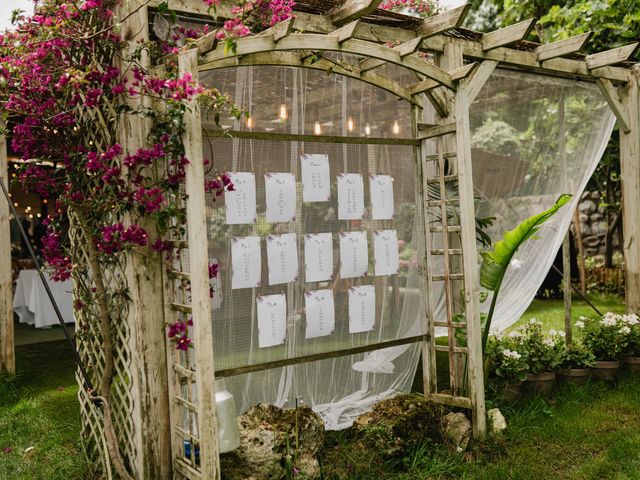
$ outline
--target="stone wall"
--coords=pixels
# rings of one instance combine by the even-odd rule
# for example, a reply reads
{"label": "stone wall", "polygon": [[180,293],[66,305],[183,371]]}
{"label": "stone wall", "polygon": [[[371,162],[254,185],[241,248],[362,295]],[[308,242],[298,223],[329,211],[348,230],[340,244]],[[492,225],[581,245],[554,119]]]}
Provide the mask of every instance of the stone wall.
{"label": "stone wall", "polygon": [[[600,204],[600,194],[597,192],[583,192],[579,206],[579,216],[585,252],[586,256],[604,255],[605,251],[605,238],[607,229],[606,220],[604,209]],[[619,246],[618,235],[614,235],[613,244],[615,250],[619,250]]]}

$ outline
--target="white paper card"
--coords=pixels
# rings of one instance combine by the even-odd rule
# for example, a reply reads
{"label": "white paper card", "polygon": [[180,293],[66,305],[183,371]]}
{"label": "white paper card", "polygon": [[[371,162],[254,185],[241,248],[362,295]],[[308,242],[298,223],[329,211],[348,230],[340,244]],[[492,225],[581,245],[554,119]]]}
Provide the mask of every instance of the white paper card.
{"label": "white paper card", "polygon": [[232,289],[250,288],[259,287],[261,284],[261,257],[260,238],[256,236],[250,237],[237,237],[232,239],[232,246],[231,250],[232,258]]}
{"label": "white paper card", "polygon": [[267,238],[267,251],[269,278],[269,285],[273,285],[293,282],[297,280],[298,276],[298,255],[297,250],[296,233],[286,234],[273,236],[269,235]]}
{"label": "white paper card", "polygon": [[371,203],[372,213],[372,218],[378,220],[389,219],[393,219],[394,215],[394,202],[393,179],[390,175],[370,175],[370,182]]}
{"label": "white paper card", "polygon": [[340,275],[342,279],[349,278],[360,277],[366,275],[368,270],[368,244],[366,232],[340,232]]}
{"label": "white paper card", "polygon": [[296,182],[294,174],[286,173],[266,173],[265,178],[266,206],[266,221],[270,223],[287,222],[293,222],[296,218]]}
{"label": "white paper card", "polygon": [[251,224],[256,222],[256,185],[254,173],[249,172],[238,172],[229,174],[234,190],[224,194],[226,213],[226,220],[227,224]]}
{"label": "white paper card", "polygon": [[341,174],[337,176],[338,190],[338,219],[342,220],[357,219],[362,219],[364,216],[364,188],[362,175],[358,174]]}
{"label": "white paper card", "polygon": [[259,342],[259,347],[262,348],[284,344],[286,336],[286,320],[287,316],[286,305],[286,296],[283,294],[261,296],[256,298],[257,307]]}
{"label": "white paper card", "polygon": [[334,297],[332,290],[325,289],[305,292],[305,301],[306,329],[305,338],[308,339],[331,335],[335,329],[335,320]]}
{"label": "white paper card", "polygon": [[352,287],[349,290],[349,332],[352,333],[366,332],[374,329],[375,321],[375,287],[371,285],[366,286]]}
{"label": "white paper card", "polygon": [[324,202],[329,201],[331,196],[330,189],[330,174],[329,159],[327,155],[321,154],[305,154],[301,156],[301,167],[303,191],[303,202]]}
{"label": "white paper card", "polygon": [[399,267],[399,258],[397,234],[396,230],[385,230],[383,231],[377,231],[373,233],[374,245],[375,267],[375,276],[394,275],[398,273]]}
{"label": "white paper card", "polygon": [[305,282],[314,282],[327,281],[333,279],[333,242],[331,233],[323,233],[319,234],[309,234],[305,236]]}

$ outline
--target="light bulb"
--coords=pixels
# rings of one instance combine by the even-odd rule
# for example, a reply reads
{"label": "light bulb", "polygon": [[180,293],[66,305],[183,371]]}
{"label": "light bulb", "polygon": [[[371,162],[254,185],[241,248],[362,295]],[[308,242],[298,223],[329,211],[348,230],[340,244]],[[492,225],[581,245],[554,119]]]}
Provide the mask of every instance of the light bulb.
{"label": "light bulb", "polygon": [[19,205],[16,201],[14,204],[14,207],[18,207]]}
{"label": "light bulb", "polygon": [[279,118],[284,121],[285,120],[288,118],[288,113],[287,106],[284,104],[283,103],[280,107]]}
{"label": "light bulb", "polygon": [[319,122],[317,121],[316,120],[314,127],[314,134],[316,135],[320,135],[322,132],[321,126]]}
{"label": "light bulb", "polygon": [[393,128],[393,133],[397,135],[400,133],[400,127],[398,122],[397,119],[394,123]]}
{"label": "light bulb", "polygon": [[46,199],[43,199],[43,203],[46,204],[48,203],[48,199],[44,198]]}
{"label": "light bulb", "polygon": [[365,127],[365,133],[368,137],[371,133],[371,128],[369,124],[367,123]]}
{"label": "light bulb", "polygon": [[247,118],[246,124],[247,128],[252,129],[254,128],[254,122],[255,124],[253,117],[252,118],[251,116]]}
{"label": "light bulb", "polygon": [[352,117],[349,117],[347,123],[347,129],[349,132],[353,132],[355,127],[354,121]]}

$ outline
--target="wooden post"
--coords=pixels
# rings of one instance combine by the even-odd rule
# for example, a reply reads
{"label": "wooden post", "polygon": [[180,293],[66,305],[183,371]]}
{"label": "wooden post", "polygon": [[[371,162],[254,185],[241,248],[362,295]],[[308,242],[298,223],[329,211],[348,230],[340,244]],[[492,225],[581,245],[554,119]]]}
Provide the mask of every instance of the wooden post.
{"label": "wooden post", "polygon": [[[5,198],[0,197],[0,373],[15,374],[15,357],[12,297],[12,279],[10,237],[10,209]],[[8,162],[5,136],[0,135],[0,181],[3,181],[7,189],[9,184],[8,177]],[[0,119],[0,130],[6,125]]]}
{"label": "wooden post", "polygon": [[581,229],[579,207],[579,203],[574,212],[574,220],[575,236],[577,248],[578,260],[578,266],[580,286],[580,290],[583,295],[586,295],[587,289],[585,259],[584,244]]}
{"label": "wooden post", "polygon": [[626,302],[628,311],[636,313],[640,311],[640,171],[640,98],[639,93],[640,73],[636,67],[634,71],[634,78],[628,82],[622,93],[622,102],[627,110],[629,125],[629,132],[620,129],[620,146],[623,214],[623,234],[624,240],[623,249],[626,271]]}
{"label": "wooden post", "polygon": [[[571,343],[572,337],[572,298],[570,248],[570,229],[568,229],[564,238],[562,246],[563,266],[563,285],[564,315],[566,339],[567,344]],[[566,154],[566,123],[565,116],[566,100],[563,93],[559,99],[558,114],[558,147],[563,184],[566,193],[569,189],[568,180],[568,170]]]}
{"label": "wooden post", "polygon": [[[132,420],[135,451],[132,468],[136,478],[149,478],[164,480],[171,478],[172,465],[167,363],[166,358],[166,328],[163,298],[162,256],[147,246],[140,252],[136,252],[128,257],[125,269],[130,299],[128,322],[130,329],[129,349],[131,353],[130,377],[133,402]],[[139,48],[139,42],[147,42],[149,38],[147,9],[145,0],[127,1],[120,14],[125,19],[122,23],[123,38],[128,43],[123,52],[124,64],[119,66],[124,70],[130,69],[126,58]],[[118,138],[126,153],[131,154],[146,146],[151,122],[139,116],[123,114],[119,126]],[[146,104],[147,98],[130,99],[130,105],[134,110]],[[147,55],[143,52],[139,62],[145,66],[150,65]],[[153,232],[153,223],[149,221],[141,224],[148,232]]]}
{"label": "wooden post", "polygon": [[[204,161],[201,116],[201,110],[194,100],[185,115],[185,134],[183,140],[186,157],[190,162],[186,169],[187,223],[192,300],[191,304],[194,323],[194,338],[198,395],[198,422],[200,446],[201,478],[209,480],[220,480],[220,470],[215,395],[214,343],[208,268],[209,259],[205,193],[204,188]],[[180,74],[191,73],[197,82],[198,76],[198,61],[197,50],[193,49],[179,54],[179,66]]]}

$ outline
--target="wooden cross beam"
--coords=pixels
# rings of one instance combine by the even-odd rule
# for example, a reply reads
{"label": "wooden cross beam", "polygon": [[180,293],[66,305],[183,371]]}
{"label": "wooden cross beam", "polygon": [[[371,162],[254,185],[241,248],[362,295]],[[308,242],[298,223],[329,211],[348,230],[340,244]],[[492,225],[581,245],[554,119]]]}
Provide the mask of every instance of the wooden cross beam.
{"label": "wooden cross beam", "polygon": [[341,26],[371,13],[376,10],[381,1],[382,0],[347,0],[341,5],[329,11],[326,15],[333,24],[337,26]]}
{"label": "wooden cross beam", "polygon": [[484,51],[515,44],[526,38],[535,26],[537,20],[532,18],[498,30],[486,34],[482,36],[481,41],[482,47]]}
{"label": "wooden cross beam", "polygon": [[258,35],[272,35],[274,40],[276,42],[290,34],[293,30],[295,23],[295,17],[291,17],[259,33]]}
{"label": "wooden cross beam", "polygon": [[465,5],[452,9],[440,14],[425,19],[416,31],[417,35],[425,38],[439,34],[454,28],[460,27],[464,21],[471,7],[471,4],[465,4]]}
{"label": "wooden cross beam", "polygon": [[359,24],[361,20],[358,19],[330,33],[329,35],[338,38],[338,42],[341,43],[345,41],[355,37],[356,31]]}
{"label": "wooden cross beam", "polygon": [[[394,50],[399,53],[401,58],[405,57],[416,52],[420,48],[423,38],[424,37],[417,37],[409,41],[394,47]],[[358,70],[363,73],[367,71],[372,70],[381,66],[387,63],[382,60],[370,58],[364,61],[359,65]]]}
{"label": "wooden cross beam", "polygon": [[621,101],[619,93],[617,89],[610,80],[601,79],[597,79],[596,82],[607,102],[609,106],[615,115],[620,125],[620,128],[626,133],[630,133],[630,120],[626,106]]}
{"label": "wooden cross beam", "polygon": [[543,61],[559,57],[573,53],[580,52],[586,45],[592,36],[594,32],[588,32],[583,34],[575,36],[548,44],[542,45],[538,47],[534,50],[537,56],[539,61]]}
{"label": "wooden cross beam", "polygon": [[590,70],[600,67],[614,65],[631,59],[635,54],[640,46],[640,42],[636,42],[628,45],[593,54],[587,56],[586,59],[587,68]]}
{"label": "wooden cross beam", "polygon": [[[441,86],[441,84],[431,79],[427,79],[416,83],[409,87],[412,94],[420,94]],[[458,81],[467,77],[475,70],[478,65],[479,64],[474,62],[448,72],[451,77],[454,81]]]}

